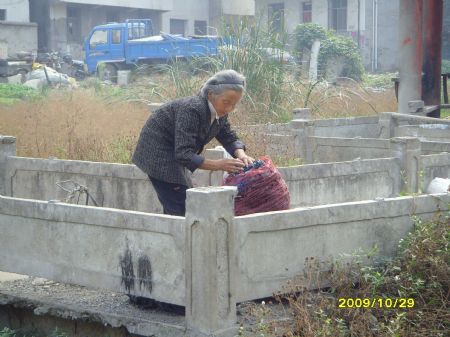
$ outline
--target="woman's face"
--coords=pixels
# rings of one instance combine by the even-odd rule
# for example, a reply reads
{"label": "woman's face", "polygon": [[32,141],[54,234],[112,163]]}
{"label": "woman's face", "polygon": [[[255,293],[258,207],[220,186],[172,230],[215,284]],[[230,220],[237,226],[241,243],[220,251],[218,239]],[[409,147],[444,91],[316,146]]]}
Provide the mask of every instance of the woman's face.
{"label": "woman's face", "polygon": [[229,113],[233,111],[241,99],[243,94],[240,92],[232,90],[227,90],[222,93],[223,94],[215,95],[209,91],[208,95],[208,99],[212,104],[217,112],[217,113],[220,118],[225,116]]}

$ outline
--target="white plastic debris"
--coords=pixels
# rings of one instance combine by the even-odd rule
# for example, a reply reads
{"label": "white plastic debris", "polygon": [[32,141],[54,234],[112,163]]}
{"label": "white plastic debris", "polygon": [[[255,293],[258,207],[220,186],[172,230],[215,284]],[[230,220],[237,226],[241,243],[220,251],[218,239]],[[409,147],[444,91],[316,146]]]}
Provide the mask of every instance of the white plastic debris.
{"label": "white plastic debris", "polygon": [[435,177],[430,183],[427,188],[426,193],[431,194],[444,193],[449,192],[450,188],[450,179]]}

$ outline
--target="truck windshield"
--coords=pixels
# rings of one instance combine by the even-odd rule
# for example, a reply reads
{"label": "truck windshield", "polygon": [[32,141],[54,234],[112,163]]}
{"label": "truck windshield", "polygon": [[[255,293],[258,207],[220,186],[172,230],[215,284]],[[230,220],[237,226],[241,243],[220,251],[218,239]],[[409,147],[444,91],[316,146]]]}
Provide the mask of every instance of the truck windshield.
{"label": "truck windshield", "polygon": [[93,49],[98,45],[107,43],[107,30],[96,30],[92,35],[90,39],[90,48]]}

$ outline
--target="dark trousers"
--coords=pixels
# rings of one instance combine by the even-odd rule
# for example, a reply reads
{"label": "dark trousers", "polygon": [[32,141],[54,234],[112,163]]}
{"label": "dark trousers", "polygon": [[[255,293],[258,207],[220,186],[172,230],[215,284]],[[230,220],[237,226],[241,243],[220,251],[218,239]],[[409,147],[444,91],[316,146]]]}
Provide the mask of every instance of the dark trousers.
{"label": "dark trousers", "polygon": [[185,212],[186,194],[187,186],[165,182],[154,178],[149,176],[149,177],[158,196],[158,198],[162,205],[164,214],[181,216],[185,216]]}

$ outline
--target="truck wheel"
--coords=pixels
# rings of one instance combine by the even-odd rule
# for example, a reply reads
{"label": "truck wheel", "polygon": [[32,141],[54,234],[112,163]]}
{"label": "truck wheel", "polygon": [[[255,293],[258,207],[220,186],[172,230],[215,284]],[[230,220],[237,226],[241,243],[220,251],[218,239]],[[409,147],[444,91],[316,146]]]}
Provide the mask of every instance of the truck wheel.
{"label": "truck wheel", "polygon": [[97,69],[97,74],[100,80],[103,81],[110,81],[113,83],[117,83],[117,69],[115,65],[110,63],[106,63],[106,64],[99,65]]}

